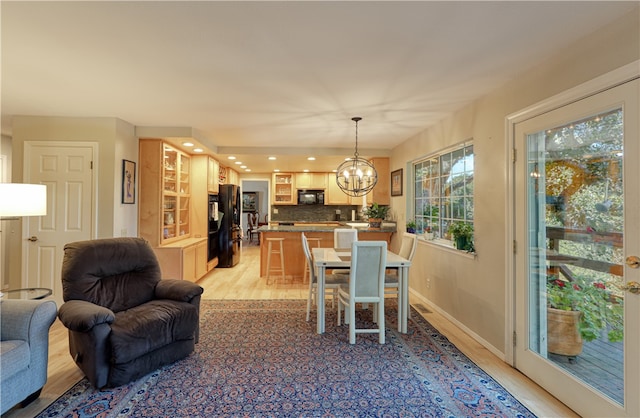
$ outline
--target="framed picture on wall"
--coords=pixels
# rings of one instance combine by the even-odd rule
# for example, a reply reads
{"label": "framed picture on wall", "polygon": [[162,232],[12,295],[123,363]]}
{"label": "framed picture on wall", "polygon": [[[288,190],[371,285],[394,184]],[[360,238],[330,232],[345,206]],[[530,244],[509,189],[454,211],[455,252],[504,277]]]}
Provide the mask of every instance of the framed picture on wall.
{"label": "framed picture on wall", "polygon": [[256,192],[243,192],[243,202],[242,200],[243,208],[243,212],[255,212],[257,211],[258,201],[258,197]]}
{"label": "framed picture on wall", "polygon": [[399,169],[391,172],[391,196],[402,196],[403,192],[403,169]]}
{"label": "framed picture on wall", "polygon": [[122,181],[122,204],[135,204],[135,186],[136,164],[135,162],[127,160],[123,160]]}

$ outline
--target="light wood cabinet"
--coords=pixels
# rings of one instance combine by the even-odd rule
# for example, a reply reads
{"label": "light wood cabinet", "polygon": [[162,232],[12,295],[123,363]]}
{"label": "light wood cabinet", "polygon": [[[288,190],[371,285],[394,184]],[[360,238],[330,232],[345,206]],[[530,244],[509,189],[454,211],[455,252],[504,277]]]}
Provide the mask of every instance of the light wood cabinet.
{"label": "light wood cabinet", "polygon": [[227,168],[227,179],[226,184],[240,185],[239,184],[239,176],[238,172],[230,168]]}
{"label": "light wood cabinet", "polygon": [[272,204],[277,205],[292,205],[296,204],[297,197],[294,185],[295,176],[291,173],[275,173],[272,177],[272,193],[273,199]]}
{"label": "light wood cabinet", "polygon": [[219,162],[213,158],[207,155],[207,187],[208,193],[214,194],[218,194],[219,190]]}
{"label": "light wood cabinet", "polygon": [[295,185],[296,189],[301,189],[324,190],[327,188],[327,177],[326,173],[295,173]]}
{"label": "light wood cabinet", "polygon": [[208,270],[207,261],[207,238],[190,238],[161,247],[154,248],[157,257],[161,268],[163,279],[171,279],[186,280],[194,282],[198,280],[206,274]]}
{"label": "light wood cabinet", "polygon": [[325,194],[325,205],[352,205],[352,197],[346,194],[341,190],[336,181],[336,173],[326,173],[327,186]]}
{"label": "light wood cabinet", "polygon": [[146,239],[153,246],[159,246],[190,237],[191,233],[190,213],[191,207],[191,160],[190,156],[156,139],[141,139],[139,147],[140,172],[140,187],[139,220],[140,236]]}
{"label": "light wood cabinet", "polygon": [[367,196],[367,200],[368,204],[377,203],[381,205],[390,205],[390,177],[389,158],[385,157],[378,158],[372,158],[370,161],[376,169],[378,180],[375,187],[373,189]]}

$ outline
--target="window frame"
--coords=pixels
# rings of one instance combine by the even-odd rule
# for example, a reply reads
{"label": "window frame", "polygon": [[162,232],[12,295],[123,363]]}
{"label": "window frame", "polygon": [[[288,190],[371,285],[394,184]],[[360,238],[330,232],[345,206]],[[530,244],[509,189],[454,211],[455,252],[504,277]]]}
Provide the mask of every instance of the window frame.
{"label": "window frame", "polygon": [[[454,240],[448,236],[448,228],[453,222],[462,221],[474,225],[474,170],[475,154],[473,137],[461,142],[418,158],[410,163],[412,183],[411,187],[412,195],[408,219],[413,219],[416,223],[416,232],[420,239],[435,244],[454,249]],[[453,184],[456,177],[462,184]],[[422,215],[415,214],[422,207]],[[425,213],[425,206],[430,210]],[[430,226],[430,231],[424,228]],[[425,188],[425,181],[429,185]],[[463,167],[458,167],[461,162]],[[447,229],[443,234],[442,229]],[[448,202],[447,208],[444,202]]]}

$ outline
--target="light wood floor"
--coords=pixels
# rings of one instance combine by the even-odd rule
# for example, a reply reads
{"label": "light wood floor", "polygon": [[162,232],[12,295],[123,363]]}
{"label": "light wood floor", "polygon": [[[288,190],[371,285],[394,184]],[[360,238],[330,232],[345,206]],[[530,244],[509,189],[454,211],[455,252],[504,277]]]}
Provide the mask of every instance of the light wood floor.
{"label": "light wood floor", "polygon": [[[499,359],[478,343],[437,313],[428,313],[422,315],[465,354],[507,389],[535,414],[541,417],[578,417],[573,412],[522,374]],[[216,269],[198,282],[205,290],[202,299],[307,299],[308,286],[298,281],[266,285],[265,280],[259,278],[259,247],[244,247],[240,264],[232,268]],[[6,413],[2,418],[25,417],[34,417],[84,376],[74,364],[68,351],[67,331],[57,319],[50,330],[50,347],[48,373],[48,380],[39,399],[24,409],[16,408]]]}

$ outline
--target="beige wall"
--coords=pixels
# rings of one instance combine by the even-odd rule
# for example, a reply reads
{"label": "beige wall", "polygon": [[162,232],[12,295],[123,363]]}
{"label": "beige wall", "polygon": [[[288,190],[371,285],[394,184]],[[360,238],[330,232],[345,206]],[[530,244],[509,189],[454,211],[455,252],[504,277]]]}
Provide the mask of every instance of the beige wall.
{"label": "beige wall", "polygon": [[[479,100],[447,119],[411,138],[393,150],[390,169],[407,168],[416,157],[416,149],[421,150],[418,154],[427,155],[470,138],[474,140],[475,161],[474,182],[476,245],[477,257],[473,258],[423,242],[419,244],[411,271],[410,283],[413,292],[447,314],[493,350],[501,353],[505,353],[505,267],[509,257],[505,243],[507,196],[507,174],[510,166],[505,135],[506,116],[640,58],[638,8],[634,12],[573,45],[489,95]],[[393,197],[392,206],[400,226],[406,221],[407,206],[404,197]]]}
{"label": "beige wall", "polygon": [[121,205],[122,159],[138,162],[138,140],[134,133],[134,126],[124,121],[114,118],[82,118],[27,116],[15,116],[12,122],[13,126],[12,157],[13,166],[12,173],[14,182],[21,182],[23,178],[24,141],[71,141],[94,142],[98,144],[98,156],[97,165],[98,189],[96,190],[98,198],[96,238],[119,236],[124,228],[130,236],[137,236],[137,205]]}

